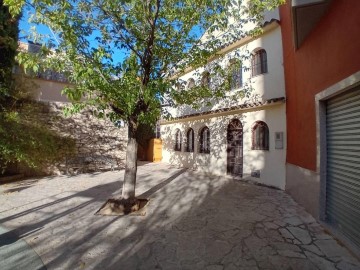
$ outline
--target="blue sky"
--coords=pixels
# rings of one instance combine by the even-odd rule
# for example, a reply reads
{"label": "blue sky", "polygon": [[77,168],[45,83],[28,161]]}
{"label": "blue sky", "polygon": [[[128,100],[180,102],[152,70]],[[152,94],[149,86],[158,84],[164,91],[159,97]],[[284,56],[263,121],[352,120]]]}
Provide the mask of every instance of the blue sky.
{"label": "blue sky", "polygon": [[[23,11],[23,15],[21,19],[19,24],[20,30],[20,41],[27,42],[28,42],[28,34],[32,26],[36,28],[36,32],[40,34],[48,36],[54,39],[54,35],[50,29],[47,26],[43,25],[38,25],[30,24],[28,21],[30,16],[34,13],[33,9],[29,8],[27,8]],[[126,51],[115,50],[113,57],[114,64],[115,63],[123,62],[122,61],[126,55]],[[202,33],[201,29],[195,28],[193,33],[194,33],[199,36],[199,39],[201,37]],[[95,40],[90,40],[90,42],[91,46],[96,47],[96,43]]]}
{"label": "blue sky", "polygon": [[[30,24],[28,21],[31,16],[34,12],[33,9],[31,9],[27,8],[27,9],[23,11],[23,14],[19,24],[20,31],[19,38],[20,36],[20,41],[24,42],[28,42],[29,38],[28,39],[28,34],[31,28],[31,27],[35,27],[37,33],[48,36],[53,39],[55,37],[52,31],[45,25],[40,25]],[[115,63],[120,62],[124,59],[125,55],[126,54],[122,51],[118,50],[114,54],[113,60]],[[91,40],[93,41],[90,41],[91,46],[92,46],[96,47],[96,43],[95,40]]]}

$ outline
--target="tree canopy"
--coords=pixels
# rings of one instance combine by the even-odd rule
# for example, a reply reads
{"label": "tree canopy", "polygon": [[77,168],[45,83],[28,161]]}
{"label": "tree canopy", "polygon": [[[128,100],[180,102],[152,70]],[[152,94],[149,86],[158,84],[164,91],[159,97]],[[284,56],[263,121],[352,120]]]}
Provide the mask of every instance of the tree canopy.
{"label": "tree canopy", "polygon": [[[154,123],[164,111],[164,104],[177,105],[185,104],[196,105],[208,96],[222,98],[230,88],[226,74],[219,65],[213,68],[218,74],[218,83],[216,89],[211,89],[205,84],[198,84],[190,90],[174,87],[182,83],[176,74],[182,74],[188,67],[195,68],[205,65],[211,57],[223,58],[217,51],[225,44],[230,44],[243,37],[255,33],[264,9],[276,7],[283,0],[254,0],[250,1],[232,0],[73,0],[34,0],[30,1],[18,0],[4,0],[13,13],[17,13],[27,6],[33,11],[32,23],[48,25],[55,35],[41,39],[37,34],[33,41],[42,44],[41,50],[35,54],[19,54],[19,63],[36,71],[43,68],[49,68],[66,74],[73,85],[63,90],[73,102],[72,111],[77,111],[88,105],[94,107],[98,116],[125,120],[129,127],[129,144],[132,138],[136,138],[137,128],[140,123]],[[136,175],[136,161],[128,163],[135,158],[137,146],[133,145],[127,152],[127,169],[125,175],[125,181],[128,174]],[[254,24],[249,31],[244,25]]]}
{"label": "tree canopy", "polygon": [[[121,118],[127,121],[133,118],[141,122],[152,122],[159,117],[162,103],[166,97],[178,103],[197,103],[201,98],[214,95],[205,89],[196,89],[179,94],[173,86],[179,81],[168,76],[175,72],[181,73],[188,67],[202,66],[224,43],[231,43],[248,33],[243,28],[243,24],[259,21],[262,9],[276,6],[280,0],[251,1],[253,16],[245,15],[249,11],[246,1],[213,0],[181,1],[177,0],[119,1],[98,0],[94,1],[66,1],[68,0],[26,2],[22,0],[5,0],[13,12],[20,12],[22,5],[29,5],[35,10],[31,20],[35,23],[48,25],[56,35],[34,41],[43,44],[42,50],[36,55],[23,55],[19,58],[21,63],[36,70],[49,67],[58,71],[66,73],[74,85],[64,92],[74,101],[74,110],[79,110],[86,104],[96,106],[101,117],[107,109],[112,108],[106,115],[114,119]],[[206,41],[198,38],[206,31]],[[223,92],[224,87],[219,87],[219,93]],[[216,37],[222,32],[221,38]]]}
{"label": "tree canopy", "polygon": [[15,57],[17,49],[18,33],[19,32],[18,25],[18,16],[12,16],[9,11],[9,7],[4,5],[4,1],[0,0],[0,60],[0,101],[1,111],[3,111],[5,104],[5,100],[10,94],[10,90],[12,83],[12,69],[15,62]]}

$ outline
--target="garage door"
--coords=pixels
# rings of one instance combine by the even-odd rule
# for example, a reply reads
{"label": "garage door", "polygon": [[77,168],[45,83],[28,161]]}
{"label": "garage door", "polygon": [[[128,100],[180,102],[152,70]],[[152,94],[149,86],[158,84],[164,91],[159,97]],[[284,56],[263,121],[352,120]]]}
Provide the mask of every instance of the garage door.
{"label": "garage door", "polygon": [[355,244],[360,247],[360,87],[354,89],[337,96],[327,101],[327,115],[326,119],[327,133],[327,171],[326,194],[326,216],[327,222],[334,226],[340,232],[346,236]]}

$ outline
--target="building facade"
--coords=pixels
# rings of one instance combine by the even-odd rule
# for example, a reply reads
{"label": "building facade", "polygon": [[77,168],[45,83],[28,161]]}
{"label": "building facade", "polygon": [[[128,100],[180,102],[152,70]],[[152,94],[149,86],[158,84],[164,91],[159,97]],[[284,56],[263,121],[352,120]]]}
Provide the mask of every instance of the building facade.
{"label": "building facade", "polygon": [[[231,91],[226,99],[208,106],[203,105],[196,109],[185,106],[171,110],[172,120],[161,120],[161,135],[163,142],[163,161],[179,166],[185,167],[206,173],[221,175],[228,175],[250,179],[257,182],[282,189],[285,188],[286,123],[285,110],[285,93],[280,24],[277,10],[266,15],[262,35],[255,38],[247,37],[241,39],[221,50],[228,56],[221,64],[226,68],[231,69]],[[211,83],[215,78],[204,77],[212,72],[206,67],[183,74],[181,79],[187,82],[187,88],[196,83]],[[241,62],[241,66],[232,65],[237,61]],[[203,78],[194,78],[200,74]]]}
{"label": "building facade", "polygon": [[286,106],[287,118],[286,191],[315,217],[321,220],[326,227],[358,250],[360,246],[360,132],[360,101],[360,51],[360,1],[354,0],[321,1],[303,0],[291,0],[280,8],[284,54],[285,79],[287,102]]}

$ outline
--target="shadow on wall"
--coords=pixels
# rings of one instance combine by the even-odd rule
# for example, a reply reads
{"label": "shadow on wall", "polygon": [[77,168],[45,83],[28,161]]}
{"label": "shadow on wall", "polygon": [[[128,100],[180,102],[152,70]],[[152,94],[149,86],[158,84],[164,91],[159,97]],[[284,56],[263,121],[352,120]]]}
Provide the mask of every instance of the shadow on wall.
{"label": "shadow on wall", "polygon": [[23,163],[18,164],[10,173],[22,173],[27,176],[61,174],[72,174],[119,169],[124,168],[127,137],[127,129],[115,127],[112,122],[106,120],[95,118],[90,110],[66,118],[63,113],[63,109],[67,103],[49,102],[50,103],[37,102],[26,102],[21,105],[20,111],[21,117],[21,122],[13,124],[14,135],[9,137],[9,142],[14,140],[15,145],[29,157],[35,166],[34,168]]}
{"label": "shadow on wall", "polygon": [[[205,116],[188,120],[184,119],[180,121],[171,123],[167,123],[162,126],[162,132],[164,148],[164,161],[179,167],[184,167],[204,172],[209,174],[222,175],[229,174],[228,169],[232,171],[231,162],[238,164],[238,168],[242,167],[242,176],[247,179],[278,188],[284,189],[285,185],[285,156],[286,146],[284,137],[284,147],[281,149],[275,149],[275,133],[280,132],[284,133],[286,129],[285,120],[285,104],[280,104],[272,107],[264,108],[257,108],[223,116]],[[240,120],[242,127],[242,148],[234,150],[230,145],[228,139],[228,125],[235,119]],[[254,124],[260,121],[264,121],[268,128],[268,142],[263,144],[268,146],[264,149],[258,148],[253,149],[253,136],[260,133],[253,133]],[[209,128],[210,132],[210,153],[200,153],[200,143],[201,137],[199,133],[205,126]],[[191,127],[194,131],[195,137],[194,152],[187,152],[187,132]],[[181,151],[175,151],[176,134],[179,130],[182,134],[182,140]],[[235,154],[238,161],[228,161],[228,157]],[[265,135],[259,136],[259,138],[264,138]]]}
{"label": "shadow on wall", "polygon": [[[227,166],[227,155],[229,148],[227,138],[227,132],[228,126],[233,119],[238,119],[242,123],[246,123],[247,114],[235,114],[237,115],[221,116],[215,119],[213,118],[204,118],[191,121],[181,122],[173,125],[164,125],[162,134],[166,137],[163,139],[164,149],[168,149],[170,157],[168,161],[171,164],[181,167],[185,167],[207,173],[226,174]],[[204,127],[209,128],[210,132],[210,153],[201,153],[201,132]],[[187,132],[190,127],[194,130],[194,152],[187,152],[187,146],[188,140],[186,137]],[[182,144],[181,151],[175,151],[174,146],[175,136],[174,131],[179,129],[182,134]]]}

